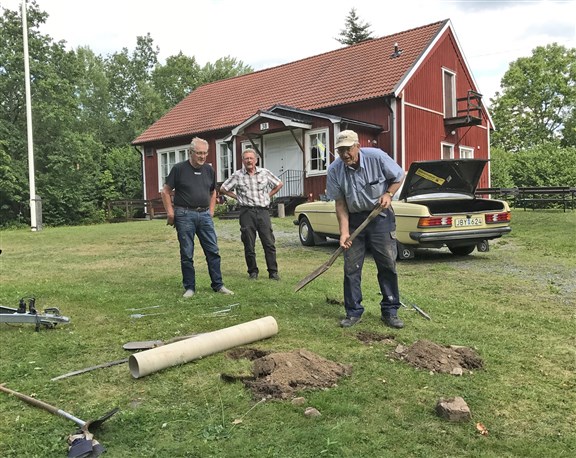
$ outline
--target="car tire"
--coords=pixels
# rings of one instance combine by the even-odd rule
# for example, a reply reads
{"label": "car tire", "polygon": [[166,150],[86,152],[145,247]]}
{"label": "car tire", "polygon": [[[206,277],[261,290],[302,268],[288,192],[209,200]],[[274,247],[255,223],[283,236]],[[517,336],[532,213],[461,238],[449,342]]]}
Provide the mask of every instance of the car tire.
{"label": "car tire", "polygon": [[415,253],[414,249],[397,241],[397,259],[399,260],[403,260],[412,259],[415,257]]}
{"label": "car tire", "polygon": [[488,240],[482,240],[481,242],[477,243],[476,248],[478,252],[488,252],[490,249]]}
{"label": "car tire", "polygon": [[474,245],[465,245],[463,246],[458,246],[448,247],[452,254],[456,255],[457,256],[465,256],[471,254],[474,250],[476,246]]}
{"label": "car tire", "polygon": [[315,246],[315,235],[313,230],[309,221],[305,216],[300,220],[299,227],[299,238],[302,245],[307,246]]}

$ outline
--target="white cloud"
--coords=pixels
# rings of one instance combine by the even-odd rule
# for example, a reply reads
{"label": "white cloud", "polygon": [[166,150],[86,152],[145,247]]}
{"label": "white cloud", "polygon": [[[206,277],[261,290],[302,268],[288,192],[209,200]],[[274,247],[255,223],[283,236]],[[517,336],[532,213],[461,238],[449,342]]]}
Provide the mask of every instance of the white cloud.
{"label": "white cloud", "polygon": [[[70,47],[87,46],[97,53],[105,55],[127,48],[133,50],[137,37],[149,33],[160,50],[161,60],[182,51],[185,55],[194,56],[201,65],[225,56],[231,56],[258,70],[336,49],[341,46],[336,40],[352,5],[348,0],[294,0],[287,2],[252,0],[206,0],[202,1],[166,0],[156,3],[130,0],[37,0],[40,8],[50,15],[42,31],[56,40],[65,40]],[[373,36],[383,36],[445,19],[451,19],[456,33],[480,90],[489,100],[500,87],[500,80],[511,62],[520,57],[529,56],[534,48],[555,42],[570,47],[576,47],[576,1],[472,1],[406,0],[396,5],[372,0],[356,0],[353,4],[361,20],[370,23]],[[3,7],[14,10],[19,8],[20,0],[0,0]]]}

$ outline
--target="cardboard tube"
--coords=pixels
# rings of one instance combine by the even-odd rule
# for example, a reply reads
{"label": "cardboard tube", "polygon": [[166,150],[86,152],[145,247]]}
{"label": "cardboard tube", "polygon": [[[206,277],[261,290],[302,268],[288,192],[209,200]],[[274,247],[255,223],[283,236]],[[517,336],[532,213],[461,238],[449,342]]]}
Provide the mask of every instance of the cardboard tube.
{"label": "cardboard tube", "polygon": [[277,322],[273,317],[269,316],[212,332],[200,334],[191,339],[183,340],[134,354],[129,357],[129,368],[133,378],[139,378],[171,366],[182,364],[209,355],[241,345],[264,339],[277,334],[278,330]]}

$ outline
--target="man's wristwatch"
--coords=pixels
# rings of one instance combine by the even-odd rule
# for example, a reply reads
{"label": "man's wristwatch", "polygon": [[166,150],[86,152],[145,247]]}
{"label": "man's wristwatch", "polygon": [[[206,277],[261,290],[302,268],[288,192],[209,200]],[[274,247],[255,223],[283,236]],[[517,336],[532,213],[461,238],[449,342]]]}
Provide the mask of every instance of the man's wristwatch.
{"label": "man's wristwatch", "polygon": [[394,195],[395,194],[389,191],[386,191],[387,194],[390,195],[391,199]]}

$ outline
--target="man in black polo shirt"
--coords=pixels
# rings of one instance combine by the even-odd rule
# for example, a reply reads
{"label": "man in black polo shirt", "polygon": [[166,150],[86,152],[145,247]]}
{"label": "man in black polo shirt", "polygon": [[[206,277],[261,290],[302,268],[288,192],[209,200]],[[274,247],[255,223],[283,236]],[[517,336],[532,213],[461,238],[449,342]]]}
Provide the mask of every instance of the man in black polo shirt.
{"label": "man in black polo shirt", "polygon": [[[221,260],[217,243],[217,238],[212,218],[216,202],[216,181],[214,169],[206,161],[208,153],[208,144],[206,140],[196,137],[191,142],[188,160],[175,164],[166,179],[162,192],[162,199],[167,215],[167,224],[174,226],[177,231],[180,248],[180,257],[184,291],[184,298],[192,297],[196,291],[195,271],[193,259],[194,253],[194,236],[198,237],[206,258],[210,277],[212,289],[216,292],[224,294],[235,294],[224,286],[221,271]],[[174,204],[171,196],[174,190]]]}

